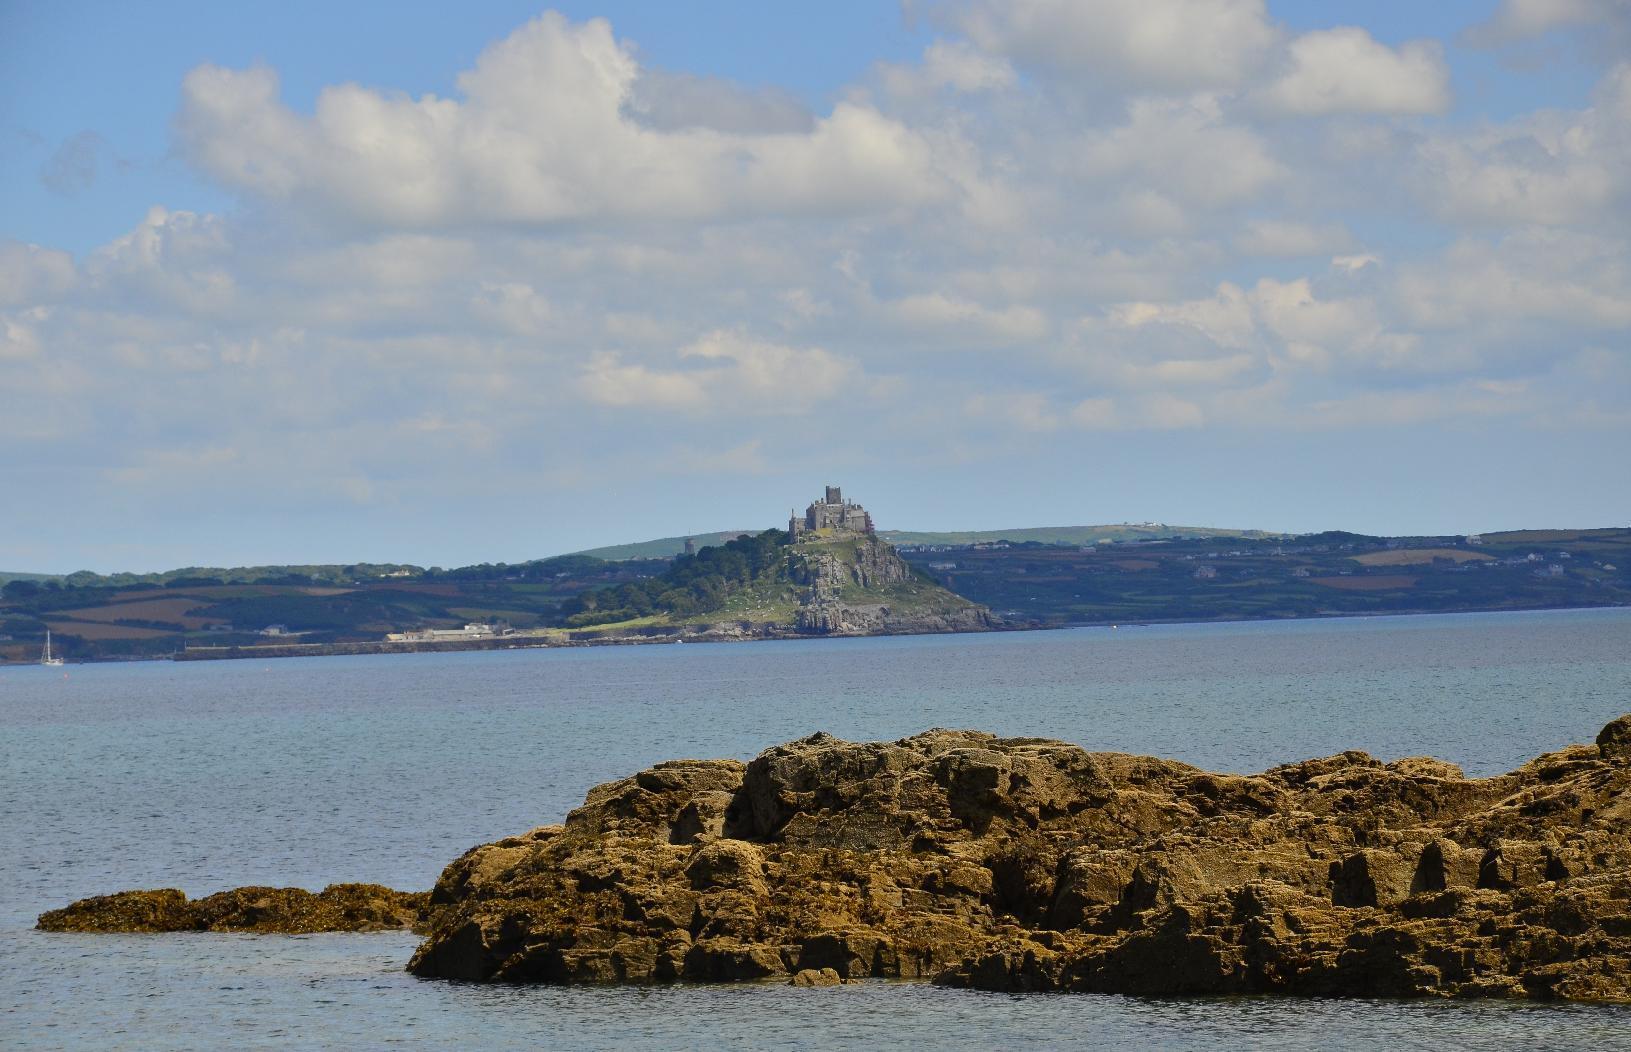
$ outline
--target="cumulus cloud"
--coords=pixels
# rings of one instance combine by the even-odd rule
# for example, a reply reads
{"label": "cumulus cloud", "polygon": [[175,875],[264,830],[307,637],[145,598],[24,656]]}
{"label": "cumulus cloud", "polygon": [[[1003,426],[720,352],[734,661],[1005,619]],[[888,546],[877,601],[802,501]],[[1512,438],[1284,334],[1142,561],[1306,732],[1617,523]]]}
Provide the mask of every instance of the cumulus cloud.
{"label": "cumulus cloud", "polygon": [[74,284],[77,278],[77,268],[69,253],[14,241],[0,240],[0,307],[27,304],[41,304],[56,300]]}
{"label": "cumulus cloud", "polygon": [[1017,82],[1017,73],[1005,58],[982,51],[966,41],[938,40],[927,46],[918,63],[886,63],[882,68],[883,85],[892,97],[910,99],[943,89],[967,93],[994,91],[1013,87]]}
{"label": "cumulus cloud", "polygon": [[171,492],[204,472],[242,506],[269,509],[356,500],[400,509],[489,486],[509,492],[689,473],[828,472],[889,454],[913,465],[1000,455],[1072,457],[1116,432],[1191,434],[1487,419],[1564,429],[1575,411],[1597,428],[1630,427],[1631,260],[1631,65],[1612,65],[1575,105],[1490,121],[1459,113],[1435,46],[1384,46],[1359,29],[1286,30],[1257,3],[966,3],[934,8],[939,37],[914,59],[873,66],[831,109],[813,113],[780,90],[643,67],[607,24],[543,15],[486,49],[449,99],[336,84],[305,114],[281,102],[275,70],[201,67],[187,78],[174,128],[180,155],[244,203],[219,215],[170,204],[132,215],[129,230],[79,257],[36,245],[0,241],[0,440],[56,477],[117,481],[125,493]]}
{"label": "cumulus cloud", "polygon": [[1541,112],[1512,122],[1427,138],[1415,150],[1419,187],[1440,214],[1453,220],[1495,224],[1530,223],[1549,225],[1592,224],[1623,206],[1631,186],[1631,63],[1623,63],[1610,70],[1596,88],[1593,107],[1577,112]]}
{"label": "cumulus cloud", "polygon": [[706,129],[740,135],[808,134],[815,128],[815,117],[791,93],[771,87],[752,91],[728,80],[646,68],[629,86],[624,108],[646,127],[667,132],[690,129]]}
{"label": "cumulus cloud", "polygon": [[463,99],[390,95],[351,84],[324,89],[311,116],[298,115],[279,100],[277,74],[266,67],[239,70],[204,65],[187,76],[175,129],[192,162],[219,181],[260,197],[305,206],[331,217],[371,225],[420,228],[489,223],[549,224],[613,217],[689,218],[775,212],[841,214],[931,203],[952,189],[937,167],[931,141],[864,104],[843,102],[801,131],[789,131],[789,110],[693,79],[661,102],[635,90],[642,73],[630,50],[602,19],[575,25],[551,11],[488,48],[458,82]]}
{"label": "cumulus cloud", "polygon": [[1351,113],[1425,114],[1442,112],[1450,106],[1449,73],[1439,44],[1429,41],[1413,41],[1394,50],[1378,42],[1360,27],[1343,27],[1303,34],[1289,44],[1289,70],[1262,93],[1265,103],[1278,111],[1303,116]]}
{"label": "cumulus cloud", "polygon": [[[1184,100],[1140,99],[1132,103],[1125,124],[1084,136],[1073,153],[1073,176],[1116,184],[1132,212],[1141,207],[1152,208],[1146,225],[1162,232],[1181,221],[1182,210],[1190,204],[1209,208],[1250,200],[1286,174],[1265,138],[1255,130],[1229,121],[1214,98],[1201,96]],[[1170,223],[1163,217],[1165,208],[1173,209]]]}
{"label": "cumulus cloud", "polygon": [[1270,219],[1255,219],[1248,221],[1232,242],[1240,252],[1253,256],[1286,257],[1325,255],[1339,251],[1351,244],[1352,236],[1342,223],[1308,223]]}
{"label": "cumulus cloud", "polygon": [[579,391],[592,402],[609,407],[691,411],[800,412],[833,397],[860,376],[855,362],[819,348],[797,348],[753,339],[739,332],[721,330],[709,333],[675,353],[682,368],[663,368],[628,362],[617,351],[594,354],[578,379]]}
{"label": "cumulus cloud", "polygon": [[937,8],[935,14],[956,27],[984,50],[1069,80],[1105,81],[1126,87],[1182,90],[1239,86],[1279,37],[1260,0],[1103,0],[1094,4],[1065,0],[970,0]]}
{"label": "cumulus cloud", "polygon": [[1494,47],[1539,36],[1558,30],[1619,21],[1631,22],[1631,11],[1622,0],[1502,0],[1500,6],[1490,18],[1469,29],[1466,39],[1475,46]]}

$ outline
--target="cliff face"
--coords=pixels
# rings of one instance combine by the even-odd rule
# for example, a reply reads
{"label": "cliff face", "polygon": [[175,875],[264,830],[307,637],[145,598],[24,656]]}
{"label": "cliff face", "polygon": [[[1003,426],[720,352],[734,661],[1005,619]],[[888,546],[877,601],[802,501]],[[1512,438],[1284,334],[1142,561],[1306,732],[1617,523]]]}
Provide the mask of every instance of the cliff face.
{"label": "cliff face", "polygon": [[595,789],[565,823],[474,849],[448,867],[431,895],[435,929],[409,966],[418,976],[534,982],[718,980],[882,976],[915,977],[992,990],[1074,990],[1150,994],[1276,993],[1361,996],[1427,995],[1626,1000],[1631,992],[1631,716],[1607,727],[1596,746],[1572,746],[1498,778],[1467,780],[1452,765],[1420,757],[1383,764],[1358,751],[1284,766],[1252,777],[1212,774],[1174,761],[1085,751],[1061,742],[939,730],[891,743],[851,744],[822,734],[766,751],[751,763],[679,761]]}
{"label": "cliff face", "polygon": [[804,591],[793,619],[798,631],[821,634],[862,634],[965,631],[976,631],[998,627],[990,611],[916,575],[890,544],[870,534],[829,540],[816,539],[789,546],[787,571],[790,581]]}

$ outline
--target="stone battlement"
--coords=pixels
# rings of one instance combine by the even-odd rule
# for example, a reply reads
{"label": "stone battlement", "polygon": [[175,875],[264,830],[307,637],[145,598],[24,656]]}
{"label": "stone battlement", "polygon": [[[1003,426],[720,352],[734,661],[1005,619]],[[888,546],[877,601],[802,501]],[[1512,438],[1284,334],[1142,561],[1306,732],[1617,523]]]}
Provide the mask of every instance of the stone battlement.
{"label": "stone battlement", "polygon": [[873,534],[874,528],[870,514],[860,504],[844,500],[840,487],[826,485],[823,497],[809,505],[802,519],[795,513],[790,514],[788,531],[796,543],[807,532],[824,530],[868,534]]}

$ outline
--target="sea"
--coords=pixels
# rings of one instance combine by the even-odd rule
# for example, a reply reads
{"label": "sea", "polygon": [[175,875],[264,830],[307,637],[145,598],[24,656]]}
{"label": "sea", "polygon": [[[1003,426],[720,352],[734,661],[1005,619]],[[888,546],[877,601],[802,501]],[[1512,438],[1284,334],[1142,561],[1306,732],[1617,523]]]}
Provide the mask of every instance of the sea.
{"label": "sea", "polygon": [[80,897],[131,888],[178,887],[193,895],[248,884],[318,887],[345,880],[422,890],[465,848],[561,819],[591,786],[674,757],[750,757],[772,745],[823,730],[851,740],[894,739],[934,727],[966,727],[1180,759],[1210,769],[1244,773],[1357,747],[1386,760],[1425,753],[1453,761],[1474,777],[1507,771],[1541,752],[1592,739],[1602,724],[1631,709],[1631,609],[1074,629],[1021,633],[286,659],[0,668],[0,1049],[217,1049],[283,1048],[778,1049],[832,1048],[1475,1049],[1631,1047],[1631,1007],[1256,998],[1157,999],[1067,994],[1002,995],[882,981],[815,990],[776,985],[634,988],[499,987],[413,979],[402,970],[417,941],[408,934],[95,936],[32,931],[35,915]]}

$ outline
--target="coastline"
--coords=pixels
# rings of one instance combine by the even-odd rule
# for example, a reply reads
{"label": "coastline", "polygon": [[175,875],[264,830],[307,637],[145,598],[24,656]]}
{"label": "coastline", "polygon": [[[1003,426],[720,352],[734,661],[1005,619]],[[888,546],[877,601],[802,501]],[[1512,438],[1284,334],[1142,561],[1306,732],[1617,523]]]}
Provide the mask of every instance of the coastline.
{"label": "coastline", "polygon": [[[1205,619],[1142,619],[1135,621],[1076,621],[1056,623],[1003,621],[991,627],[927,630],[915,625],[909,630],[823,633],[799,631],[788,626],[741,622],[720,622],[695,625],[649,626],[623,634],[607,635],[587,630],[571,631],[549,636],[515,635],[467,640],[389,642],[385,640],[306,644],[290,643],[243,646],[193,647],[166,655],[142,656],[111,655],[87,661],[71,660],[70,665],[163,661],[204,661],[569,648],[607,646],[670,645],[685,643],[740,643],[773,640],[798,640],[1043,631],[1089,628],[1125,628],[1184,625],[1248,624],[1478,614],[1525,613],[1631,609],[1627,604],[1541,605],[1493,608],[1485,607],[1420,611],[1333,612],[1297,617],[1224,617]],[[30,661],[0,661],[0,667],[28,667],[37,663]]]}

